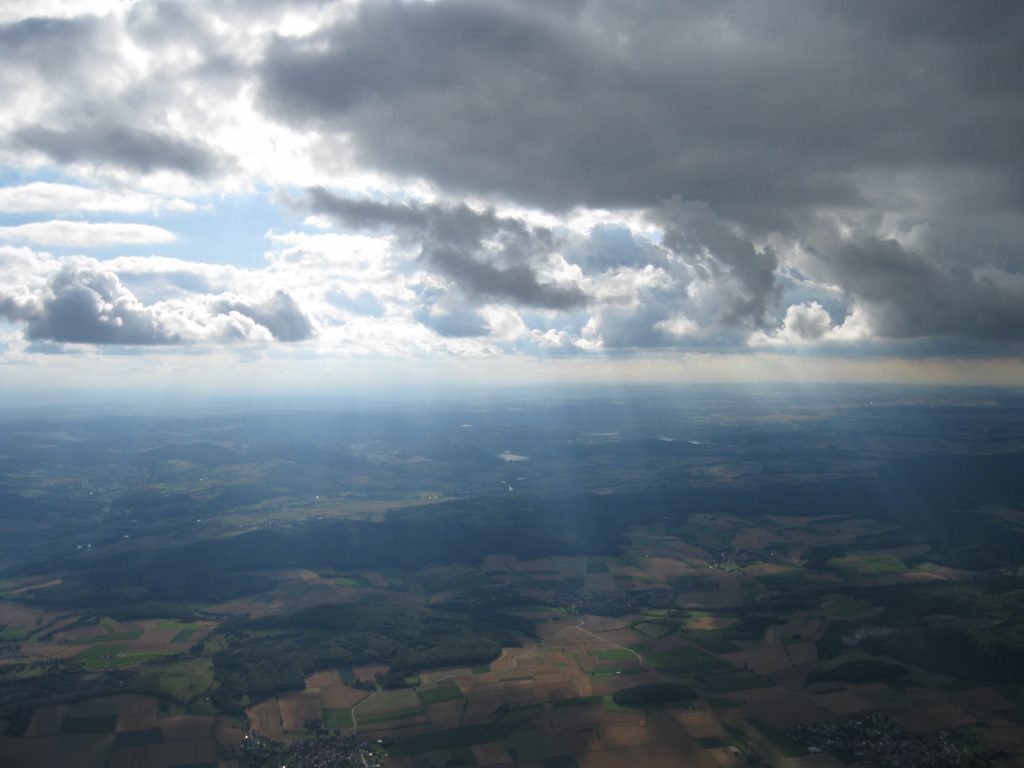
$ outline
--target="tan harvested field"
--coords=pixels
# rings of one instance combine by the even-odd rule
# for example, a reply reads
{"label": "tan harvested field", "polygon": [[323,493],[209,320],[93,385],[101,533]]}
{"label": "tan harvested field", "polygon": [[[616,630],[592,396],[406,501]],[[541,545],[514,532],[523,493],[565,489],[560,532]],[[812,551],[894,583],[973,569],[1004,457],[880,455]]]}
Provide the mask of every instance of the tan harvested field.
{"label": "tan harvested field", "polygon": [[937,729],[941,727],[940,721],[932,716],[928,711],[915,707],[913,707],[901,713],[896,714],[892,716],[897,723],[910,732],[918,734],[923,734]]}
{"label": "tan harvested field", "polygon": [[662,557],[648,557],[641,560],[640,565],[648,574],[660,581],[664,581],[679,576],[704,575],[708,572],[704,569],[694,569],[678,560]]}
{"label": "tan harvested field", "polygon": [[786,644],[785,650],[792,664],[797,666],[814,663],[818,657],[817,650],[815,645],[811,640],[806,640],[801,642]]}
{"label": "tan harvested field", "polygon": [[602,728],[598,733],[599,741],[604,748],[611,749],[646,744],[650,735],[646,724],[639,725],[613,725]]}
{"label": "tan harvested field", "polygon": [[873,706],[851,689],[818,694],[809,694],[808,698],[831,712],[841,715],[848,715],[859,712],[870,710]]}
{"label": "tan harvested field", "polygon": [[481,563],[480,568],[481,571],[488,574],[501,571],[509,571],[511,565],[511,570],[520,570],[521,564],[515,556],[509,554],[497,553],[486,555]]}
{"label": "tan harvested field", "polygon": [[789,656],[781,645],[758,645],[748,650],[722,655],[722,659],[738,667],[746,665],[749,669],[758,674],[767,674],[783,670],[793,665]]}
{"label": "tan harvested field", "polygon": [[353,668],[353,673],[358,680],[373,682],[378,674],[385,675],[389,669],[389,666],[376,664],[378,665],[364,665]]}
{"label": "tan harvested field", "polygon": [[838,534],[824,535],[817,532],[812,532],[802,529],[788,529],[780,533],[788,540],[808,546],[813,546],[821,544],[834,543],[845,541],[845,538]]}
{"label": "tan harvested field", "polygon": [[573,556],[557,556],[550,559],[556,569],[560,571],[564,577],[569,578],[574,577],[585,576],[587,569],[587,560],[585,557]]}
{"label": "tan harvested field", "polygon": [[[977,719],[946,697],[926,692],[921,693],[913,692],[907,692],[906,699],[913,707],[902,715],[911,722],[922,724],[927,721],[936,723],[936,728],[957,728],[975,723]],[[918,715],[918,710],[924,715]]]}
{"label": "tan harvested field", "polygon": [[766,687],[754,688],[744,690],[733,691],[728,694],[729,698],[745,703],[754,703],[775,700],[792,694],[789,690],[779,686],[770,686]]}
{"label": "tan harvested field", "polygon": [[459,727],[462,723],[464,714],[466,710],[466,700],[454,700],[425,706],[425,712],[433,730],[444,730]]}
{"label": "tan harvested field", "polygon": [[581,752],[643,743],[648,737],[644,715],[634,712],[607,712],[597,705],[587,707],[573,707],[558,711],[541,721],[536,722],[538,728],[559,737],[568,749],[573,752]]}
{"label": "tan harvested field", "polygon": [[310,721],[322,721],[322,711],[321,700],[319,696],[304,693],[278,697],[278,704],[282,719],[284,731],[300,732],[305,730],[305,722]]}
{"label": "tan harvested field", "polygon": [[745,574],[753,578],[790,572],[795,570],[793,567],[785,563],[775,562],[767,562],[763,563],[758,563],[744,568]]}
{"label": "tan harvested field", "polygon": [[508,763],[511,764],[511,757],[502,742],[498,741],[483,744],[473,745],[471,749],[478,765],[481,766],[496,766]]}
{"label": "tan harvested field", "polygon": [[153,697],[128,695],[119,697],[117,731],[123,731],[140,730],[153,725],[159,716],[159,701]]}
{"label": "tan harvested field", "polygon": [[[1019,752],[1020,746],[1024,741],[1024,726],[1018,723],[999,725],[981,731],[981,737],[984,743],[994,749],[1003,750],[1011,754]],[[1019,756],[1024,760],[1024,755]]]}
{"label": "tan harvested field", "polygon": [[778,761],[779,768],[845,768],[845,764],[833,757],[827,754],[818,754],[792,758],[785,758]]}
{"label": "tan harvested field", "polygon": [[552,558],[542,558],[525,561],[521,561],[514,557],[511,557],[505,562],[514,570],[521,573],[529,573],[534,574],[539,572],[542,574],[560,570]]}
{"label": "tan harvested field", "polygon": [[[32,628],[46,624],[61,615],[54,611],[31,607],[21,603],[4,600],[0,602],[0,623],[10,626],[20,626]],[[70,616],[67,621],[73,620]]]}
{"label": "tan harvested field", "polygon": [[370,693],[369,691],[353,688],[342,684],[329,686],[320,689],[319,694],[324,708],[350,708],[367,697]]}
{"label": "tan harvested field", "polygon": [[489,722],[494,719],[495,710],[507,703],[507,697],[503,686],[499,684],[481,684],[468,689],[462,688],[463,692],[467,699],[465,718],[465,724]]}
{"label": "tan harvested field", "polygon": [[537,684],[545,689],[549,701],[558,701],[583,695],[582,693],[572,681],[562,678],[549,680],[547,679],[538,679]]}
{"label": "tan harvested field", "polygon": [[630,618],[626,617],[607,617],[590,615],[588,614],[585,622],[588,629],[596,634],[600,634],[609,631],[620,629],[625,629],[628,625]]}
{"label": "tan harvested field", "polygon": [[672,709],[671,714],[690,735],[695,738],[722,738],[728,735],[717,713],[709,710],[688,710]]}
{"label": "tan harvested field", "polygon": [[1012,709],[1014,705],[992,687],[981,687],[958,693],[950,696],[956,703],[965,708],[987,712],[995,712]]}
{"label": "tan harvested field", "polygon": [[281,739],[283,733],[280,712],[276,698],[272,698],[247,709],[246,713],[250,720],[252,729],[259,731],[271,738]]}
{"label": "tan harvested field", "polygon": [[585,589],[591,592],[600,593],[610,593],[618,591],[620,588],[614,576],[610,573],[591,573],[586,575],[585,580]]}
{"label": "tan harvested field", "polygon": [[223,746],[229,746],[241,743],[245,735],[243,731],[235,725],[234,717],[225,715],[217,715],[214,720],[214,727],[215,739],[218,745]]}
{"label": "tan harvested field", "polygon": [[331,669],[313,673],[306,678],[305,683],[305,687],[307,691],[316,690],[333,686],[343,685],[339,672],[335,669]]}
{"label": "tan harvested field", "polygon": [[4,768],[91,768],[95,764],[102,764],[104,750],[110,745],[110,737],[100,743],[94,740],[92,744],[83,743],[82,751],[76,752],[66,749],[62,751],[60,746],[69,747],[68,743],[55,738],[17,738],[0,735],[0,755],[3,759]]}
{"label": "tan harvested field", "polygon": [[372,586],[377,588],[386,589],[391,586],[389,581],[377,571],[365,571],[358,574],[363,578]]}
{"label": "tan harvested field", "polygon": [[748,703],[749,710],[755,717],[772,726],[784,730],[789,730],[807,722],[835,721],[839,718],[828,710],[809,699],[798,695],[791,694],[775,699]]}
{"label": "tan harvested field", "polygon": [[116,749],[111,753],[110,768],[170,768],[174,766],[195,765],[217,762],[217,750],[212,738],[201,741],[185,741]]}
{"label": "tan harvested field", "polygon": [[611,675],[601,678],[594,679],[591,688],[593,695],[608,695],[624,688],[643,684],[664,682],[664,675],[651,671],[633,673],[626,675]]}
{"label": "tan harvested field", "polygon": [[367,723],[360,720],[358,726],[359,734],[369,739],[388,738],[397,738],[432,731],[430,721],[422,714],[407,717]]}
{"label": "tan harvested field", "polygon": [[785,543],[787,539],[775,532],[762,528],[743,528],[733,538],[731,543],[733,547],[745,549],[756,549],[769,548],[774,544]]}
{"label": "tan harvested field", "polygon": [[675,555],[677,554],[687,561],[694,562],[705,562],[710,559],[710,555],[706,550],[702,548],[677,539],[674,539],[663,542],[666,549]]}
{"label": "tan harvested field", "polygon": [[902,694],[881,683],[867,683],[859,685],[848,686],[866,701],[871,707],[891,716],[905,712],[912,706]]}
{"label": "tan harvested field", "polygon": [[715,759],[718,764],[724,768],[731,768],[734,766],[744,766],[748,765],[747,761],[743,756],[732,751],[726,747],[707,748],[708,753]]}
{"label": "tan harvested field", "polygon": [[35,738],[54,735],[58,733],[61,721],[67,709],[62,706],[54,705],[36,709],[26,735],[31,738]]}
{"label": "tan harvested field", "polygon": [[[653,768],[679,768],[691,765],[681,760],[679,755],[671,746],[663,744],[646,744],[646,745],[586,752],[574,755],[581,768]],[[711,763],[706,764],[707,768],[718,768],[718,764],[708,754]],[[703,763],[698,768],[705,768]]]}
{"label": "tan harvested field", "polygon": [[511,682],[503,684],[505,699],[512,708],[526,707],[536,704],[542,704],[547,701],[545,688],[537,685],[532,681],[523,681]]}
{"label": "tan harvested field", "polygon": [[705,615],[688,621],[685,625],[688,629],[693,629],[710,630],[721,629],[737,623],[737,617],[727,616]]}
{"label": "tan harvested field", "polygon": [[627,646],[638,643],[638,637],[643,639],[644,644],[648,644],[647,639],[654,640],[654,638],[648,638],[630,629],[624,628],[598,632],[592,627],[593,621],[589,614],[586,618],[585,628],[597,636],[592,639],[593,650],[613,650],[617,646]]}
{"label": "tan harvested field", "polygon": [[160,720],[160,725],[165,741],[185,741],[202,740],[208,738],[212,735],[214,722],[213,718],[200,716],[183,715]]}

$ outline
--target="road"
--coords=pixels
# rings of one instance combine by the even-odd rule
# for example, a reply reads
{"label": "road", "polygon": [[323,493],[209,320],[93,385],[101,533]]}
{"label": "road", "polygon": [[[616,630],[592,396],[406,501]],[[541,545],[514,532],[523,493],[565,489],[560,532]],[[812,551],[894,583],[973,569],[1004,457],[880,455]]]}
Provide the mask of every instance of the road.
{"label": "road", "polygon": [[[358,725],[356,712],[357,708],[381,691],[378,689],[371,693],[370,695],[356,703],[350,710],[353,723],[353,735],[358,736]],[[364,762],[365,764],[365,757]]]}

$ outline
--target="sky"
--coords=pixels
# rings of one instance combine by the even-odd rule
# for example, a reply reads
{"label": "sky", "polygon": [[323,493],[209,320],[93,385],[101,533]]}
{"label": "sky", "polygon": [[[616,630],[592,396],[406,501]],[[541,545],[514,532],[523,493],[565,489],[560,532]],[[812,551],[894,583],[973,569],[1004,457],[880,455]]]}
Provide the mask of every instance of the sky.
{"label": "sky", "polygon": [[141,389],[168,399],[183,391],[304,391],[558,382],[871,381],[1024,385],[1024,5],[1018,2],[731,0],[693,2],[285,0],[152,1],[0,0],[0,395]]}

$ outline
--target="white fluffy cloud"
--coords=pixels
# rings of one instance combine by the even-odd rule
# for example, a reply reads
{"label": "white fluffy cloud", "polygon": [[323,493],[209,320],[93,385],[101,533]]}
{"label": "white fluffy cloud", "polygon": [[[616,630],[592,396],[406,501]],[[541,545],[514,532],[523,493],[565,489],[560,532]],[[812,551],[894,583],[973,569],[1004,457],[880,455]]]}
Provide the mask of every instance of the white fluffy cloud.
{"label": "white fluffy cloud", "polygon": [[166,243],[175,240],[175,234],[166,229],[147,224],[51,220],[0,227],[0,241],[24,242],[46,246],[92,248],[116,245],[140,245]]}
{"label": "white fluffy cloud", "polygon": [[58,214],[93,213],[140,213],[162,211],[191,212],[197,209],[196,203],[179,198],[167,198],[148,193],[129,190],[111,190],[95,189],[69,184],[38,181],[18,186],[0,187],[0,213],[22,214],[29,213],[54,213]]}
{"label": "white fluffy cloud", "polygon": [[21,250],[7,249],[0,253],[0,274],[5,279],[0,289],[0,317],[24,325],[24,335],[28,341],[64,344],[151,346],[204,342],[269,341],[303,341],[315,336],[315,325],[287,291],[267,289],[258,295],[248,296],[233,293],[203,294],[145,303],[122,282],[117,272],[105,263],[82,257],[58,259]]}

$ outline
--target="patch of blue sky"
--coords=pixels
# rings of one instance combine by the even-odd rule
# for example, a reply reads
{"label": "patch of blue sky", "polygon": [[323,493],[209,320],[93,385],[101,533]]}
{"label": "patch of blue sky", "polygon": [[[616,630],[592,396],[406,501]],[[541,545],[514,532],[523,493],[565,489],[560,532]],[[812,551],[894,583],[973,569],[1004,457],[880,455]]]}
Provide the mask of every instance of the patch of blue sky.
{"label": "patch of blue sky", "polygon": [[[271,201],[268,191],[189,199],[197,207],[189,211],[166,209],[133,213],[106,211],[99,212],[53,213],[47,212],[15,213],[0,211],[0,226],[9,227],[55,219],[77,221],[143,224],[163,228],[174,234],[174,241],[150,244],[123,244],[94,246],[38,244],[20,240],[12,243],[28,245],[58,256],[85,254],[102,260],[128,255],[156,255],[203,263],[232,264],[241,267],[258,267],[265,264],[264,254],[271,246],[266,237],[268,230],[285,231],[302,227],[303,214]],[[6,171],[0,174],[0,186],[15,186],[42,181],[88,186],[72,180],[51,175],[35,174],[30,177]]]}
{"label": "patch of blue sky", "polygon": [[215,264],[231,264],[241,267],[257,267],[265,265],[264,255],[272,246],[266,236],[269,231],[288,231],[301,228],[304,215],[274,202],[266,191],[255,193],[239,194],[203,200],[191,199],[198,207],[194,212],[165,211],[154,217],[152,223],[170,230],[177,236],[176,241],[159,245],[159,254],[185,260]]}

